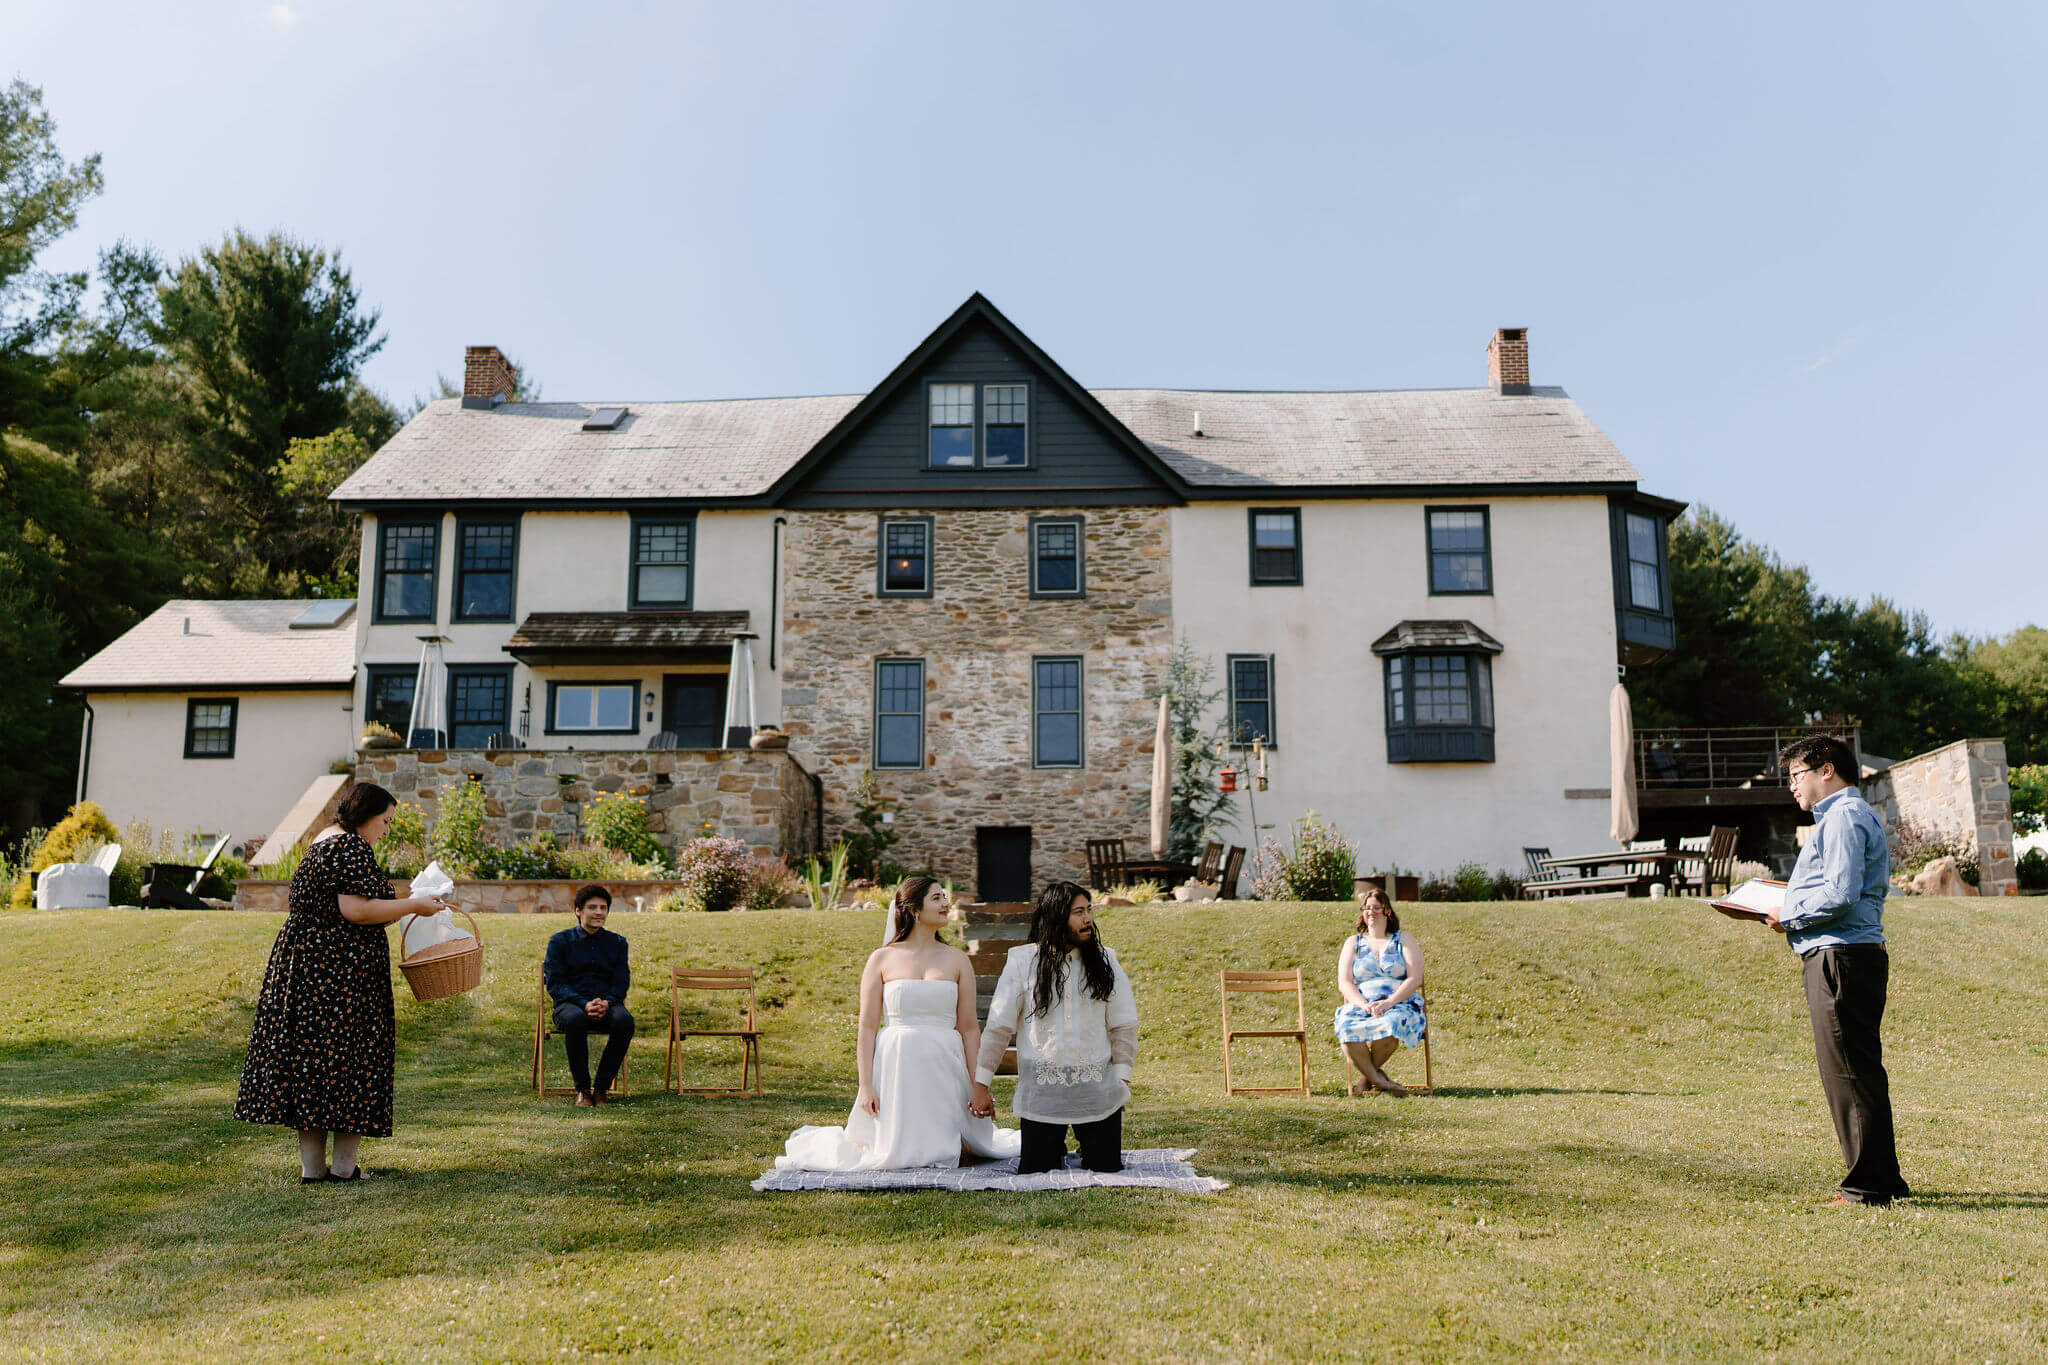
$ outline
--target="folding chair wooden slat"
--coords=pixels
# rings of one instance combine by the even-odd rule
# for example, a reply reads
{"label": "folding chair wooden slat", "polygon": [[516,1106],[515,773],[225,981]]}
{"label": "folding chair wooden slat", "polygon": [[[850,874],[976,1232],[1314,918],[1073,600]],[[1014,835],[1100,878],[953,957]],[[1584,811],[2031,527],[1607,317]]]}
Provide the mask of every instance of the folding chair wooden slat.
{"label": "folding chair wooden slat", "polygon": [[[1305,999],[1300,968],[1285,971],[1222,971],[1220,980],[1223,1036],[1223,1078],[1227,1095],[1308,1094]],[[1231,1074],[1231,1045],[1238,1038],[1293,1038],[1297,1041],[1299,1061],[1299,1083],[1292,1087],[1242,1087],[1234,1085]],[[1285,993],[1292,990],[1296,998],[1297,1022],[1293,1029],[1232,1029],[1229,1020],[1229,999],[1232,994],[1253,993]]]}
{"label": "folding chair wooden slat", "polygon": [[1128,860],[1124,840],[1120,838],[1086,840],[1086,853],[1092,890],[1104,891],[1125,881],[1125,865]]}
{"label": "folding chair wooden slat", "polygon": [[[547,989],[544,965],[541,970],[531,1065],[531,1085],[536,1095],[542,1097],[575,1095],[574,1087],[550,1087],[546,1085],[545,1053],[547,1040],[560,1035],[553,1025],[553,1003]],[[611,1093],[630,1098],[629,1072],[631,1047],[621,1062]]]}
{"label": "folding chair wooden slat", "polygon": [[1218,900],[1232,900],[1237,898],[1238,885],[1246,850],[1238,846],[1232,846],[1229,850],[1224,862],[1218,889]]}
{"label": "folding chair wooden slat", "polygon": [[[749,1095],[757,1097],[762,1095],[759,1050],[761,1032],[756,1021],[755,994],[756,977],[753,969],[677,968],[671,970],[669,1030],[663,1089],[680,1094]],[[680,1085],[679,1056],[682,1040],[695,1037],[736,1038],[741,1042],[741,1071],[738,1087],[685,1087]],[[745,991],[745,1022],[741,1028],[681,1028],[680,991]]]}

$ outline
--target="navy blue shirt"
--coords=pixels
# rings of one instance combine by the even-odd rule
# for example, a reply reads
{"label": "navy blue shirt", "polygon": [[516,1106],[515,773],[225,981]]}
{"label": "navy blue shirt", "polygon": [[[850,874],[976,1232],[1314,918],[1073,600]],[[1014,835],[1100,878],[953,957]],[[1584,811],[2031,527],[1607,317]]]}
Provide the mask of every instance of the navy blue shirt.
{"label": "navy blue shirt", "polygon": [[582,1005],[593,999],[604,999],[614,1006],[622,1005],[630,985],[627,942],[617,933],[604,929],[588,933],[580,923],[551,936],[546,952],[544,970],[549,994],[557,1005]]}

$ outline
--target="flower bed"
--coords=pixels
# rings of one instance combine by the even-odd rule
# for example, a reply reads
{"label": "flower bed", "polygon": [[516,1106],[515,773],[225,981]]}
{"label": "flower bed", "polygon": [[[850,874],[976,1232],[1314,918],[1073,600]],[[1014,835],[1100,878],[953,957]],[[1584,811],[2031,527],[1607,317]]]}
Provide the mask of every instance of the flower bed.
{"label": "flower bed", "polygon": [[[573,913],[573,895],[584,881],[556,879],[552,880],[458,880],[452,901],[472,913]],[[631,911],[636,896],[650,912],[658,900],[682,889],[683,884],[674,880],[624,880],[600,882],[612,893],[614,911]],[[287,908],[289,882],[277,880],[244,880],[235,882],[234,909],[283,913]],[[410,894],[410,881],[393,881],[394,894],[402,898]]]}

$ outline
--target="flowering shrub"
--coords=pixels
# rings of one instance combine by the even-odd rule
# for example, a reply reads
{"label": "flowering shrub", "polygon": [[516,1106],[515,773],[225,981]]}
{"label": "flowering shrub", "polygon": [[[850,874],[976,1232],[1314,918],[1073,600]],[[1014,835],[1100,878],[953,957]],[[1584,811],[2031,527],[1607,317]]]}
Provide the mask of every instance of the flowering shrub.
{"label": "flowering shrub", "polygon": [[799,889],[802,881],[781,856],[755,858],[744,898],[747,909],[767,909],[780,908],[789,896]]}
{"label": "flowering shrub", "polygon": [[1964,882],[1973,886],[1978,885],[1980,873],[1979,855],[1972,837],[1966,834],[1937,831],[1903,816],[1888,832],[1894,874],[1909,878],[1938,858],[1950,857],[1955,860],[1959,874]]}
{"label": "flowering shrub", "polygon": [[637,798],[623,792],[600,794],[584,806],[581,825],[585,834],[605,847],[627,855],[638,862],[650,864],[666,863],[665,851],[649,830],[646,809]]}
{"label": "flowering shrub", "polygon": [[1259,859],[1261,870],[1251,883],[1252,894],[1258,899],[1321,902],[1350,900],[1356,874],[1356,851],[1337,828],[1312,809],[1295,822],[1293,847],[1284,851],[1270,835],[1261,845]]}
{"label": "flowering shrub", "polygon": [[387,832],[375,847],[378,862],[390,877],[403,880],[411,878],[426,865],[430,845],[428,828],[424,812],[419,806],[401,801],[393,809]]}
{"label": "flowering shrub", "polygon": [[539,833],[520,844],[489,850],[486,875],[500,879],[521,880],[539,880],[564,878],[568,876],[563,849],[551,833]]}
{"label": "flowering shrub", "polygon": [[431,834],[432,853],[443,869],[453,877],[474,878],[482,874],[489,852],[481,833],[486,814],[486,798],[481,783],[467,779],[460,779],[442,788],[439,794],[437,816]]}
{"label": "flowering shrub", "polygon": [[695,839],[684,846],[676,860],[675,879],[683,884],[675,895],[682,909],[722,911],[741,903],[748,892],[752,876],[752,858],[748,847],[738,839],[714,837]]}

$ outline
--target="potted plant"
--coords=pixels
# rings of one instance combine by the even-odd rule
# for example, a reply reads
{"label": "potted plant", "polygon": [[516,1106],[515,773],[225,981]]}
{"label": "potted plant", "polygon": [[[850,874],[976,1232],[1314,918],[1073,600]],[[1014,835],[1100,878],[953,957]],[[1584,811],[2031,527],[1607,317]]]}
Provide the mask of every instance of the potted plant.
{"label": "potted plant", "polygon": [[749,742],[751,748],[756,750],[787,749],[789,741],[787,734],[782,731],[780,727],[772,724],[765,724],[756,728]]}
{"label": "potted plant", "polygon": [[370,749],[395,749],[401,747],[403,743],[402,737],[395,731],[379,722],[372,722],[364,727],[361,738],[363,747]]}

